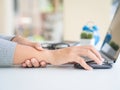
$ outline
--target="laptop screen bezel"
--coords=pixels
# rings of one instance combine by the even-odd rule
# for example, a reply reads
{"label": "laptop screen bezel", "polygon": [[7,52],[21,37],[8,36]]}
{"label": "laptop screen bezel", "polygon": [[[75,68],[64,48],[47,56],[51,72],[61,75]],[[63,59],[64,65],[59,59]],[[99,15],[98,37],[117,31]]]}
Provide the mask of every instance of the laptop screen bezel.
{"label": "laptop screen bezel", "polygon": [[[112,25],[115,18],[118,12],[119,10],[120,12],[119,8],[120,10],[120,2],[119,2],[115,12],[110,24],[110,25],[106,34],[107,36],[107,34],[111,28],[111,24]],[[102,49],[102,45],[101,48],[100,51],[101,51],[108,57],[115,62],[116,62],[119,56],[118,54],[117,58],[114,58],[108,55],[107,56],[107,52],[106,54]],[[103,42],[102,44],[103,44],[105,40],[105,36]],[[119,53],[120,55],[120,52]]]}

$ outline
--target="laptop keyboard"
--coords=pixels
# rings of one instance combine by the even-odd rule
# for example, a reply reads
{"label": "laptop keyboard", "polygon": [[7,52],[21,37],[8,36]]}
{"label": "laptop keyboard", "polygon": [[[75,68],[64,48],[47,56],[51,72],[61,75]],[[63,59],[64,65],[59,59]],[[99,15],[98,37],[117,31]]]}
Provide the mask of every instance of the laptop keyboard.
{"label": "laptop keyboard", "polygon": [[110,62],[108,63],[113,63],[113,60],[108,57],[100,51],[100,53],[103,59],[104,58],[105,59],[104,62],[106,63]]}
{"label": "laptop keyboard", "polygon": [[[110,63],[108,64],[113,63],[113,60],[108,57],[100,51],[100,53],[103,59],[104,58],[105,59],[103,63]],[[84,57],[83,55],[84,60],[87,62],[93,62],[93,60],[87,57]]]}

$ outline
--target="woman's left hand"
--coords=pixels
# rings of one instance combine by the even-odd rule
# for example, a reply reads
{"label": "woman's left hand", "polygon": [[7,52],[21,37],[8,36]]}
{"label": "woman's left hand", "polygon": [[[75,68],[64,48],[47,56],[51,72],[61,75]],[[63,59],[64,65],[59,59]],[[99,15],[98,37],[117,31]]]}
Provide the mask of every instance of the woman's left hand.
{"label": "woman's left hand", "polygon": [[[30,46],[40,51],[44,50],[43,49],[39,43],[29,41],[29,40],[21,36],[16,36],[11,40],[14,42],[24,45]],[[36,59],[35,58],[31,58],[33,59],[27,60],[26,61],[22,63],[22,67],[46,67],[46,62],[44,60],[40,62]]]}

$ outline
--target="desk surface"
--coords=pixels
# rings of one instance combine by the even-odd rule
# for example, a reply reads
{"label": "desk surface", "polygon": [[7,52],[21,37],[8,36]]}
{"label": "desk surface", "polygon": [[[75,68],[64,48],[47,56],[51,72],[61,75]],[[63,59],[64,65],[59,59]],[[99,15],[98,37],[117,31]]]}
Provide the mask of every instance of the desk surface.
{"label": "desk surface", "polygon": [[71,65],[68,65],[57,67],[48,66],[47,68],[20,68],[16,67],[8,68],[0,68],[0,90],[120,90],[120,84],[119,86],[120,80],[120,63],[119,59],[112,69],[102,70],[96,70],[88,71],[76,69]]}

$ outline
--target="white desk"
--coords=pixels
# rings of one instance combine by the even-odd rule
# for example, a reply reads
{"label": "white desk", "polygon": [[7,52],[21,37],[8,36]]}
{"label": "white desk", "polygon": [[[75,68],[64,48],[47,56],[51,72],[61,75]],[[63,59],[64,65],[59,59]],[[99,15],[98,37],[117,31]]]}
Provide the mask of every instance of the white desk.
{"label": "white desk", "polygon": [[98,70],[88,71],[75,69],[71,66],[51,67],[52,66],[50,66],[46,68],[30,68],[26,69],[22,68],[0,68],[0,90],[120,90],[120,61],[116,63],[112,69],[104,70]]}

